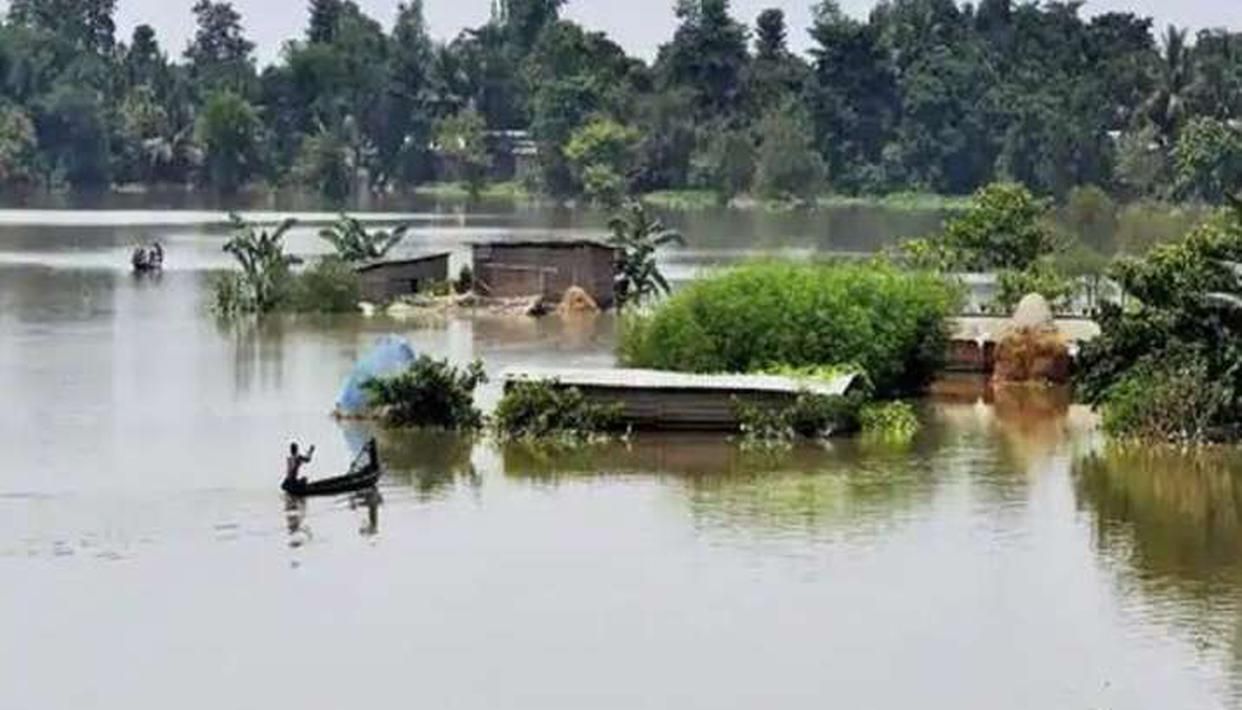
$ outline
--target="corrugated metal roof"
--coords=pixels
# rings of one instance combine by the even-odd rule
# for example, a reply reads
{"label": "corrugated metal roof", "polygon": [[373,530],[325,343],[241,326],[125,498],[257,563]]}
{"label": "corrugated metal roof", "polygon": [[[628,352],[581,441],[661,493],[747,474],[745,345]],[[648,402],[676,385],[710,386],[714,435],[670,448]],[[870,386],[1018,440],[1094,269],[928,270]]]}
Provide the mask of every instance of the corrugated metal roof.
{"label": "corrugated metal roof", "polygon": [[451,257],[449,252],[443,252],[405,258],[367,262],[356,266],[354,271],[363,272],[387,266],[400,266]]}
{"label": "corrugated metal roof", "polygon": [[635,369],[574,369],[520,367],[507,369],[502,375],[503,382],[556,380],[567,386],[627,389],[681,390],[709,390],[747,392],[767,392],[793,394],[804,391],[824,395],[844,395],[854,384],[858,375],[843,375],[830,382],[769,375],[706,375]]}
{"label": "corrugated metal roof", "polygon": [[592,247],[615,251],[617,248],[601,241],[585,239],[579,239],[563,240],[551,238],[544,240],[525,240],[505,241],[473,242],[469,245],[475,248],[495,248],[499,249],[510,248],[549,248]]}

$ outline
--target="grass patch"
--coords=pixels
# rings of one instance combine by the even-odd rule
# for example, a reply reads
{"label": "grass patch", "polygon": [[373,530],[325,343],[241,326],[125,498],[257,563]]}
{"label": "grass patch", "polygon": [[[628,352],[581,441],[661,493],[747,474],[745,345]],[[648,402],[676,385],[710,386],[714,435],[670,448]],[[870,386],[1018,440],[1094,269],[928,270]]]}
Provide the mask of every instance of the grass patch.
{"label": "grass patch", "polygon": [[967,209],[971,203],[971,196],[956,196],[914,192],[900,192],[886,195],[868,195],[858,196],[836,195],[822,195],[816,201],[816,205],[822,209],[857,207],[866,207],[908,211],[959,211]]}
{"label": "grass patch", "polygon": [[[478,195],[479,199],[486,200],[520,202],[531,202],[536,201],[536,197],[520,181],[506,181],[487,184]],[[455,182],[439,182],[420,185],[413,191],[416,196],[443,200],[467,202],[471,200],[469,188],[465,183]]]}
{"label": "grass patch", "polygon": [[721,206],[721,201],[718,193],[712,190],[694,189],[664,190],[647,193],[641,197],[641,202],[649,206],[666,210],[691,211],[713,209]]}

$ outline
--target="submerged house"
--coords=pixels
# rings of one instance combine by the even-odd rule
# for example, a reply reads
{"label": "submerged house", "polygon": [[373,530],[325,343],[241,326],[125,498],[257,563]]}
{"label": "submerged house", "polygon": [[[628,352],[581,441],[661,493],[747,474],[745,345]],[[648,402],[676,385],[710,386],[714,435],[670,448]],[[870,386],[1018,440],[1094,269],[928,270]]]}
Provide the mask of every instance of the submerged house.
{"label": "submerged house", "polygon": [[584,290],[601,309],[610,309],[615,303],[615,283],[618,255],[616,248],[598,242],[581,240],[577,241],[532,241],[477,244],[473,246],[474,289],[479,295],[494,298],[515,298],[540,296],[545,303],[559,303],[569,288],[576,286]]}
{"label": "submerged house", "polygon": [[401,297],[415,294],[434,284],[447,282],[449,278],[449,253],[438,253],[418,257],[396,260],[387,260],[368,263],[355,267],[361,281],[361,295],[364,300],[372,302],[387,302]]}

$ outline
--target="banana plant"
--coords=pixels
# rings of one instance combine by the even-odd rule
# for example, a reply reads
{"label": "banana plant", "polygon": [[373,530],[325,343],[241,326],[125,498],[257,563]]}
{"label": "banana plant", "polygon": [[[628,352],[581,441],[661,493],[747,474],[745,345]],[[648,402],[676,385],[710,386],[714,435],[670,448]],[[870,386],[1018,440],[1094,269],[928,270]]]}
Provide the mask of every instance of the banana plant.
{"label": "banana plant", "polygon": [[342,214],[336,223],[320,232],[320,237],[331,244],[340,258],[349,263],[357,263],[382,259],[407,236],[409,224],[399,225],[390,231],[380,230],[368,231],[358,219]]}
{"label": "banana plant", "polygon": [[283,236],[297,223],[294,219],[286,219],[273,230],[261,230],[246,222],[236,214],[230,214],[233,233],[222,249],[233,256],[241,268],[241,283],[248,310],[258,313],[265,313],[274,309],[279,303],[282,288],[291,268],[297,262],[297,258],[284,252]]}
{"label": "banana plant", "polygon": [[661,248],[673,245],[685,245],[685,239],[679,232],[666,228],[662,220],[650,214],[640,202],[633,200],[623,206],[609,221],[611,236],[608,243],[619,251],[618,272],[615,286],[618,303],[621,307],[641,303],[655,296],[668,294],[671,290],[668,281],[658,268],[656,253]]}
{"label": "banana plant", "polygon": [[[1205,300],[1211,305],[1242,312],[1242,264],[1231,260],[1217,259],[1213,262],[1232,277],[1232,288],[1228,291],[1216,291],[1206,294]],[[1233,211],[1237,222],[1242,225],[1242,197],[1234,196],[1227,196],[1230,207]]]}

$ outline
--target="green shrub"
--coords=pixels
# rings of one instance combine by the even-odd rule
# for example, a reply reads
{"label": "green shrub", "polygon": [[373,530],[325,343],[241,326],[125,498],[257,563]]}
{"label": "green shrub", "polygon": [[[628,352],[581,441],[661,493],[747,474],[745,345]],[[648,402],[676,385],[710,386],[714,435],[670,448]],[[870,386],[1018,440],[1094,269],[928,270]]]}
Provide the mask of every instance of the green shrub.
{"label": "green shrub", "polygon": [[472,430],[480,428],[484,419],[474,404],[474,391],[487,380],[482,363],[477,361],[465,369],[456,368],[444,360],[436,360],[425,355],[420,357],[404,372],[392,377],[372,379],[363,385],[372,406],[382,413],[383,420],[393,426],[458,430]]}
{"label": "green shrub", "polygon": [[353,268],[339,258],[331,257],[318,260],[305,270],[293,276],[289,283],[288,293],[282,304],[284,310],[305,313],[347,313],[356,311],[361,297],[360,280]]}
{"label": "green shrub", "polygon": [[920,431],[921,425],[915,408],[908,402],[895,401],[891,402],[880,402],[864,405],[859,412],[859,425],[864,436],[901,441],[912,439]]}
{"label": "green shrub", "polygon": [[621,405],[602,405],[589,401],[577,388],[562,388],[549,381],[515,382],[508,387],[493,416],[493,427],[503,439],[587,438],[620,430],[623,422]]}
{"label": "green shrub", "polygon": [[820,395],[809,392],[800,392],[788,405],[775,407],[756,404],[735,398],[733,402],[734,411],[739,421],[740,432],[748,441],[766,441],[770,442],[791,441],[797,438],[824,438],[856,430],[858,426],[858,416],[861,398],[857,396],[842,396]]}
{"label": "green shrub", "polygon": [[1122,259],[1109,272],[1127,295],[1126,308],[1104,303],[1098,315],[1102,335],[1082,346],[1076,374],[1076,394],[1105,411],[1106,429],[1118,436],[1171,441],[1199,441],[1222,432],[1236,438],[1239,432],[1238,412],[1242,410],[1242,311],[1237,307],[1237,295],[1242,289],[1235,267],[1242,259],[1242,203],[1195,229],[1179,241],[1158,246],[1140,259]]}
{"label": "green shrub", "polygon": [[782,262],[759,262],[738,267],[695,282],[666,300],[653,313],[624,318],[621,339],[621,360],[632,366],[691,372],[755,372],[782,365],[798,367],[857,363],[880,392],[916,390],[927,383],[943,360],[947,345],[946,317],[956,308],[959,294],[948,282],[932,274],[902,271],[878,262],[805,264]]}
{"label": "green shrub", "polygon": [[918,267],[949,271],[986,272],[1001,270],[1025,271],[1041,259],[1052,255],[1062,248],[1061,240],[1051,226],[1049,205],[1046,201],[1038,199],[1022,184],[994,183],[981,188],[973,197],[970,207],[947,220],[941,233],[928,238],[908,241],[900,246],[899,252],[906,262]]}
{"label": "green shrub", "polygon": [[1117,438],[1181,444],[1204,442],[1214,437],[1216,424],[1228,406],[1229,395],[1220,383],[1212,380],[1208,361],[1192,353],[1179,356],[1144,361],[1124,374],[1106,393],[1103,400],[1103,427],[1108,434]]}
{"label": "green shrub", "polygon": [[1052,264],[1042,260],[1023,270],[1003,270],[998,275],[998,291],[993,305],[1006,315],[1011,314],[1020,301],[1028,294],[1035,293],[1042,295],[1056,309],[1062,309],[1069,305],[1075,293],[1075,283]]}

